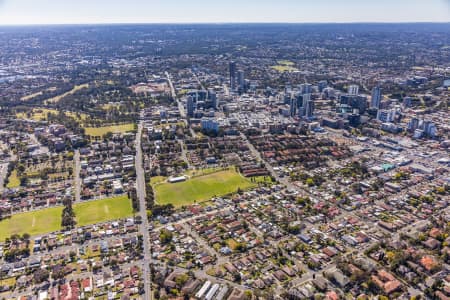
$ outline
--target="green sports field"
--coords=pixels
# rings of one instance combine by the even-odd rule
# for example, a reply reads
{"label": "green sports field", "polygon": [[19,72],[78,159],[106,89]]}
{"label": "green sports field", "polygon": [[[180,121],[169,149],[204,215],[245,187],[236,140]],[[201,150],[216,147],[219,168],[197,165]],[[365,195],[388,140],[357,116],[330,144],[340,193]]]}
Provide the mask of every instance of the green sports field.
{"label": "green sports field", "polygon": [[111,220],[122,219],[133,215],[131,201],[126,195],[122,196],[76,204],[73,207],[76,216],[77,226],[83,226],[97,223],[106,222]]}
{"label": "green sports field", "polygon": [[5,238],[9,237],[13,234],[17,234],[21,235],[27,233],[32,236],[56,231],[61,229],[61,221],[62,207],[57,207],[30,212],[17,214],[0,222],[0,241],[4,241]]}
{"label": "green sports field", "polygon": [[109,132],[114,133],[123,133],[127,132],[132,131],[136,128],[134,123],[127,123],[129,124],[114,125],[110,126],[98,127],[86,127],[85,129],[85,133],[86,135],[95,136],[101,137]]}
{"label": "green sports field", "polygon": [[222,196],[231,193],[236,192],[239,188],[243,190],[256,186],[256,185],[232,169],[231,169],[191,178],[184,182],[174,183],[166,183],[168,182],[153,184],[157,204],[168,204],[170,203],[177,207],[206,201],[215,196]]}
{"label": "green sports field", "polygon": [[[61,224],[61,219],[63,207],[55,207],[31,212],[16,214],[10,218],[0,221],[0,242],[13,234],[17,234],[21,235],[27,233],[33,236],[57,231],[62,229]],[[92,224],[105,222],[118,219],[122,219],[133,215],[131,202],[126,195],[116,197],[82,203],[73,205],[77,222],[77,226],[83,226]]]}

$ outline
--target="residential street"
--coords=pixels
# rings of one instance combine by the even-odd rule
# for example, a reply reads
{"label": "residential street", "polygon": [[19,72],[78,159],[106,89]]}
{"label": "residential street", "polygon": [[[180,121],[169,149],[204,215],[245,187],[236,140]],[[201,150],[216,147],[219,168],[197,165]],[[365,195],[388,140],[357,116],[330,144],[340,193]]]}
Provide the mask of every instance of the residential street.
{"label": "residential street", "polygon": [[81,184],[80,173],[81,169],[80,160],[80,153],[78,149],[76,149],[74,155],[74,162],[75,166],[74,171],[74,179],[75,191],[74,189],[75,195],[75,202],[79,202],[81,199]]}
{"label": "residential street", "polygon": [[149,241],[149,237],[148,228],[149,228],[146,210],[145,191],[145,175],[143,165],[143,156],[141,146],[141,141],[143,126],[143,122],[141,121],[138,126],[138,131],[136,135],[136,157],[135,161],[136,173],[136,188],[140,206],[140,215],[142,219],[142,223],[140,225],[140,234],[142,235],[143,241],[144,256],[143,265],[143,273],[145,292],[145,300],[152,299],[151,281],[150,274],[150,265],[151,250]]}

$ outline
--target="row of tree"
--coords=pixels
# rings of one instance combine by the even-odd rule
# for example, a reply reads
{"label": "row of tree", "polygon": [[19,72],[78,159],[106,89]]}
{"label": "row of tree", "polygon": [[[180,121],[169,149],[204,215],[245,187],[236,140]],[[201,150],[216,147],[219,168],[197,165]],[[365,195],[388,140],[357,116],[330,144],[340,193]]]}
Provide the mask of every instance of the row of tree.
{"label": "row of tree", "polygon": [[75,213],[72,206],[72,198],[68,197],[63,202],[65,207],[64,208],[62,212],[62,219],[61,223],[62,227],[66,228],[67,229],[71,229],[75,227],[76,223],[75,217]]}

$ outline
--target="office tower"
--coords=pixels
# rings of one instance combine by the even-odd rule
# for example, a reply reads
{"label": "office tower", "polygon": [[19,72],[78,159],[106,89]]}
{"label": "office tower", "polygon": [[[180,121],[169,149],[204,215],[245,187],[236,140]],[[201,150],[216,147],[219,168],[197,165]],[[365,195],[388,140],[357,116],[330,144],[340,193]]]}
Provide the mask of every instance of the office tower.
{"label": "office tower", "polygon": [[203,130],[210,131],[218,132],[219,130],[219,123],[213,119],[207,118],[203,118],[201,121],[201,127]]}
{"label": "office tower", "polygon": [[325,88],[327,88],[328,85],[326,80],[323,80],[319,82],[318,85],[319,92],[323,93],[321,92],[323,92]]}
{"label": "office tower", "polygon": [[340,98],[340,102],[341,106],[345,105],[353,109],[358,109],[359,113],[360,114],[364,114],[367,108],[367,99],[365,96],[349,95],[341,95]]}
{"label": "office tower", "polygon": [[305,116],[308,118],[312,118],[314,113],[314,101],[312,100],[308,100],[307,103],[305,111]]}
{"label": "office tower", "polygon": [[349,95],[341,95],[339,100],[341,105],[343,104],[347,105],[351,105],[352,99],[353,97]]}
{"label": "office tower", "polygon": [[229,67],[230,86],[230,87],[233,91],[236,87],[236,62],[230,62]]}
{"label": "office tower", "polygon": [[378,110],[377,117],[378,120],[382,122],[393,122],[395,119],[396,113],[397,112],[393,109],[389,110]]}
{"label": "office tower", "polygon": [[358,96],[352,101],[351,105],[353,109],[358,109],[359,113],[360,114],[364,114],[367,108],[367,97],[363,96]]}
{"label": "office tower", "polygon": [[309,94],[303,94],[302,97],[302,107],[306,109],[308,101],[312,100],[311,99],[311,94],[307,93]]}
{"label": "office tower", "polygon": [[188,96],[187,101],[187,116],[189,117],[193,117],[194,115],[195,106],[194,99],[192,96]]}
{"label": "office tower", "polygon": [[296,115],[297,107],[297,99],[293,97],[290,100],[290,116],[293,117]]}
{"label": "office tower", "polygon": [[357,85],[350,85],[348,88],[348,94],[351,95],[358,95],[359,93],[359,86]]}
{"label": "office tower", "polygon": [[377,86],[378,87],[374,87],[372,91],[371,102],[370,108],[374,108],[379,109],[380,107],[381,99],[382,97],[381,92],[381,88]]}
{"label": "office tower", "polygon": [[426,135],[432,137],[436,136],[437,132],[437,129],[435,125],[432,121],[428,120],[424,120],[422,123],[422,129]]}
{"label": "office tower", "polygon": [[196,101],[205,101],[207,99],[208,95],[208,91],[206,90],[198,90],[197,92],[197,96]]}
{"label": "office tower", "polygon": [[408,131],[413,132],[417,129],[419,128],[419,119],[417,117],[413,117],[413,119],[412,117],[408,124]]}
{"label": "office tower", "polygon": [[404,108],[408,108],[411,107],[412,103],[412,98],[410,97],[405,97],[403,100],[403,106]]}
{"label": "office tower", "polygon": [[217,96],[215,92],[215,91],[210,89],[209,91],[208,89],[208,99],[211,101],[212,105],[212,106],[215,110],[218,109],[218,101]]}
{"label": "office tower", "polygon": [[359,126],[360,124],[361,116],[358,114],[350,114],[349,116],[348,114],[348,119],[350,126],[355,127]]}
{"label": "office tower", "polygon": [[300,84],[299,89],[300,87],[300,92],[302,95],[305,94],[311,94],[312,92],[312,85],[307,83],[303,84]]}
{"label": "office tower", "polygon": [[237,79],[238,85],[238,89],[242,91],[245,89],[245,78],[244,74],[245,75],[243,70],[239,70],[237,73]]}

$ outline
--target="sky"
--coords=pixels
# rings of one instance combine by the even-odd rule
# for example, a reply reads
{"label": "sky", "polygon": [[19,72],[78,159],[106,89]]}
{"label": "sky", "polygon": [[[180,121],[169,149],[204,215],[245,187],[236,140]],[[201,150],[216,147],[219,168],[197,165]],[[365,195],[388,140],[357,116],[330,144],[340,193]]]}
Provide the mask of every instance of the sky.
{"label": "sky", "polygon": [[48,0],[0,0],[0,25],[30,24],[85,24],[108,23],[250,23],[254,22],[269,23],[273,22],[290,23],[340,23],[363,22],[450,22],[450,0],[49,0]]}

